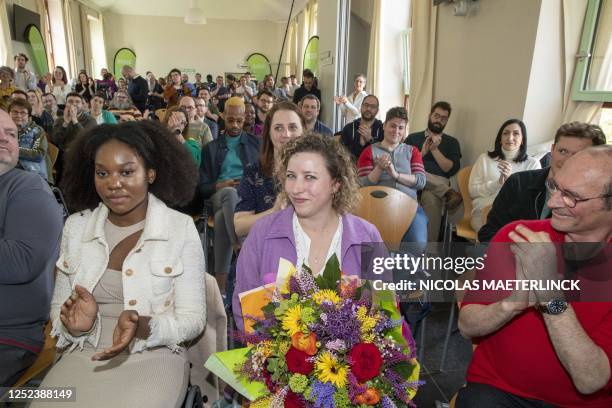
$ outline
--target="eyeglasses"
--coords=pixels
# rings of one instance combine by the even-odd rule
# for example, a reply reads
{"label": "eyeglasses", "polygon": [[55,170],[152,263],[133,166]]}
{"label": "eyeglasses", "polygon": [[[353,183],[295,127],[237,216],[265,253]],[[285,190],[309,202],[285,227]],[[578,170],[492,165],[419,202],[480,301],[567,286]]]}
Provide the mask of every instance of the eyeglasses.
{"label": "eyeglasses", "polygon": [[450,117],[441,115],[436,112],[435,111],[432,115],[433,119],[438,120],[442,122],[444,122],[448,121],[449,118]]}
{"label": "eyeglasses", "polygon": [[599,196],[586,198],[577,198],[572,194],[564,190],[560,189],[556,182],[552,179],[546,179],[545,186],[552,196],[555,192],[559,192],[564,203],[568,208],[574,208],[578,203],[588,201],[595,199],[611,197],[612,194],[607,194]]}

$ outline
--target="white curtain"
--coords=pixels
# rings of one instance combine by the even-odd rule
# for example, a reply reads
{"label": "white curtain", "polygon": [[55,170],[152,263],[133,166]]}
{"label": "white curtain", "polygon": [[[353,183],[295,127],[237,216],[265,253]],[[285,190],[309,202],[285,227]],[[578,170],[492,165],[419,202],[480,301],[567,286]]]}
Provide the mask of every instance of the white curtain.
{"label": "white curtain", "polygon": [[0,65],[12,66],[12,43],[7,13],[7,8],[5,0],[0,0]]}
{"label": "white curtain", "polygon": [[563,0],[563,52],[565,64],[565,75],[563,113],[562,123],[567,123],[573,121],[579,121],[597,124],[602,106],[602,102],[596,102],[574,101],[571,99],[572,87],[577,59],[576,56],[579,50],[580,43],[588,0]]}
{"label": "white curtain", "polygon": [[66,68],[69,80],[76,77],[78,73],[78,70],[76,58],[76,47],[74,39],[74,33],[72,15],[72,11],[71,6],[72,0],[64,0],[63,5],[64,21],[66,40],[68,47],[68,58],[69,66]]}
{"label": "white curtain", "polygon": [[426,124],[433,101],[433,83],[437,18],[437,7],[430,1],[412,1],[412,22],[410,56],[411,67],[410,72],[410,100],[409,123]]}
{"label": "white curtain", "polygon": [[379,95],[379,70],[378,68],[381,63],[380,57],[381,53],[381,14],[382,0],[373,0],[373,8],[372,21],[370,31],[370,37],[368,61],[367,76],[366,86],[369,94]]}
{"label": "white curtain", "polygon": [[[53,54],[51,45],[51,41],[48,24],[47,25],[48,17],[48,11],[46,5],[45,0],[36,0],[37,8],[38,12],[41,17],[40,29],[43,39],[45,46],[48,64],[47,69],[50,72],[53,66]],[[41,74],[42,75],[46,74],[43,71]]]}

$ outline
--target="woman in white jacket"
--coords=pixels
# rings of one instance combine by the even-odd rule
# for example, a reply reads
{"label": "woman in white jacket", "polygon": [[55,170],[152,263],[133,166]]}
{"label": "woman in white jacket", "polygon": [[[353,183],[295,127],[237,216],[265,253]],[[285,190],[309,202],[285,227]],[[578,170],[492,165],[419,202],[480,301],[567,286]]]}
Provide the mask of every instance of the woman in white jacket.
{"label": "woman in white jacket", "polygon": [[74,141],[67,157],[63,182],[65,196],[72,213],[65,225],[51,310],[51,317],[58,348],[69,348],[44,379],[42,387],[72,386],[78,390],[78,406],[97,407],[171,407],[180,406],[188,383],[188,364],[181,345],[199,335],[205,326],[204,256],[198,234],[191,218],[167,207],[188,203],[192,197],[197,181],[197,169],[187,152],[166,129],[151,121],[97,126]]}
{"label": "woman in white jacket", "polygon": [[483,218],[483,209],[491,205],[502,186],[511,174],[522,171],[542,168],[539,161],[527,155],[527,133],[525,124],[519,119],[510,119],[503,123],[498,132],[493,151],[481,154],[473,165],[469,181],[469,192],[473,202],[471,225],[476,232],[487,222]]}
{"label": "woman in white jacket", "polygon": [[347,96],[337,96],[334,101],[339,105],[343,115],[346,119],[346,123],[350,123],[361,117],[361,105],[364,99],[368,95],[364,90],[366,79],[364,74],[357,74],[354,78],[354,89],[352,93]]}

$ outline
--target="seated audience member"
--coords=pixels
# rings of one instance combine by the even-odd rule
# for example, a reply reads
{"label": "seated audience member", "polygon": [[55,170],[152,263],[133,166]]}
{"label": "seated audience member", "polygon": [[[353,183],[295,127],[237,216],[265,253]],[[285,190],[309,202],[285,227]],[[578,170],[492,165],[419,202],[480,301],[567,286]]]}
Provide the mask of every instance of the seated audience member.
{"label": "seated audience member", "polygon": [[296,75],[295,74],[291,74],[289,78],[290,82],[290,91],[288,95],[293,98],[295,90],[297,90],[300,86],[297,81]]}
{"label": "seated audience member", "polygon": [[70,93],[72,93],[72,88],[68,82],[68,80],[65,69],[60,66],[56,66],[52,78],[51,83],[47,84],[45,89],[45,93],[50,93],[54,95],[56,99],[58,106],[63,110],[67,102],[67,98]]}
{"label": "seated audience member", "polygon": [[291,84],[290,86],[289,78],[285,76],[281,77],[281,85],[280,87],[290,99],[291,98],[294,96],[289,94],[291,91]]}
{"label": "seated audience member", "polygon": [[195,76],[195,81],[193,84],[196,90],[196,96],[198,91],[207,87],[207,85],[202,81],[202,77],[201,73],[196,73]]}
{"label": "seated audience member", "polygon": [[510,119],[503,123],[498,132],[494,145],[493,151],[481,154],[473,166],[469,180],[469,192],[473,202],[471,225],[476,232],[484,225],[485,221],[482,216],[484,208],[493,204],[495,197],[511,174],[527,170],[537,169],[541,167],[539,161],[527,155],[527,131],[524,123],[517,119]]}
{"label": "seated audience member", "polygon": [[255,121],[256,113],[255,106],[250,102],[245,102],[245,119],[243,127],[243,130],[247,133],[254,135],[255,129]]}
{"label": "seated audience member", "polygon": [[148,93],[147,105],[152,106],[155,110],[163,107],[163,89],[161,85],[155,76],[151,71],[146,72],[146,77]]}
{"label": "seated audience member", "polygon": [[91,99],[90,104],[90,113],[91,117],[95,120],[97,124],[116,124],[117,122],[115,117],[112,113],[108,111],[103,109],[105,101],[103,93],[98,93]]}
{"label": "seated audience member", "polygon": [[226,102],[225,121],[225,134],[204,146],[200,168],[199,190],[203,198],[211,200],[214,217],[214,272],[223,293],[225,289],[225,281],[229,268],[233,250],[237,242],[234,225],[234,211],[239,198],[236,189],[242,177],[244,169],[258,160],[260,142],[255,136],[245,133],[242,128],[244,120],[245,108],[242,98],[238,97],[232,97]]}
{"label": "seated audience member", "polygon": [[96,92],[104,92],[106,100],[111,100],[114,96],[114,94],[117,90],[117,86],[113,78],[113,76],[110,72],[106,71],[102,76],[102,80],[96,80]]}
{"label": "seated audience member", "polygon": [[551,164],[549,168],[525,171],[512,174],[504,184],[495,199],[488,216],[486,224],[478,231],[479,242],[489,242],[501,227],[513,221],[520,220],[547,219],[552,215],[550,209],[546,204],[549,197],[545,184],[547,179],[554,177],[555,172],[561,169],[565,161],[576,153],[588,147],[606,144],[606,138],[600,126],[579,122],[572,122],[563,125],[557,130],[551,150]]}
{"label": "seated audience member", "polygon": [[316,83],[316,79],[313,73],[310,69],[305,69],[303,72],[303,83],[299,88],[294,91],[293,100],[294,103],[298,104],[303,97],[308,94],[312,94],[316,96],[321,102],[321,92],[318,88]]}
{"label": "seated audience member", "polygon": [[333,136],[333,131],[319,120],[317,119],[320,111],[320,101],[315,95],[309,94],[304,96],[300,102],[301,111],[306,120],[306,130],[313,131],[324,136]]}
{"label": "seated audience member", "polygon": [[119,122],[132,121],[142,119],[142,114],[139,109],[134,106],[129,95],[127,91],[119,89],[115,93],[113,99],[110,101],[108,110],[114,115]]}
{"label": "seated audience member", "polygon": [[127,90],[130,97],[137,109],[143,112],[145,111],[149,92],[149,86],[147,80],[140,75],[136,73],[135,69],[128,65],[122,66],[122,75],[128,82]]}
{"label": "seated audience member", "polygon": [[345,126],[342,131],[342,135],[340,139],[341,143],[345,145],[353,155],[356,161],[360,156],[362,151],[368,146],[373,143],[380,142],[383,138],[383,122],[375,118],[379,108],[379,102],[377,97],[373,95],[369,95],[365,97],[361,106],[361,117],[350,123]]}
{"label": "seated audience member", "polygon": [[262,148],[259,160],[245,168],[242,178],[238,187],[238,195],[240,200],[235,208],[234,222],[236,234],[239,238],[246,237],[254,223],[265,216],[286,208],[286,197],[277,194],[273,174],[278,163],[284,146],[289,140],[303,135],[305,128],[305,119],[296,105],[286,101],[275,105],[270,111],[266,119],[262,136]]}
{"label": "seated audience member", "polygon": [[127,80],[126,82],[125,78],[119,78],[117,81],[117,85],[118,91],[123,91],[127,93],[128,91]]}
{"label": "seated audience member", "polygon": [[8,109],[9,114],[18,129],[19,163],[24,170],[38,174],[48,181],[53,182],[51,164],[47,161],[48,147],[47,136],[43,128],[34,123],[31,118],[31,105],[26,101],[19,99],[11,102]]}
{"label": "seated audience member", "polygon": [[283,194],[287,199],[287,207],[261,219],[252,227],[238,257],[236,286],[233,296],[233,312],[238,329],[243,330],[243,318],[238,294],[268,283],[275,282],[280,258],[285,258],[295,265],[306,265],[317,275],[321,274],[331,256],[336,255],[343,272],[352,275],[361,275],[362,252],[369,242],[383,242],[379,233],[373,225],[349,213],[358,198],[359,185],[355,168],[349,153],[334,139],[315,134],[310,134],[290,140],[286,145],[280,157],[278,175]]}
{"label": "seated audience member", "polygon": [[256,95],[257,93],[257,86],[256,82],[252,80],[252,76],[251,72],[247,71],[244,75],[245,78],[248,86],[251,87],[252,91],[252,95]]}
{"label": "seated audience member", "polygon": [[[191,218],[168,207],[190,201],[197,179],[197,170],[187,153],[166,129],[152,120],[111,125],[100,125],[77,139],[71,148],[63,186],[66,199],[73,213],[66,221],[51,310],[52,334],[58,338],[58,349],[69,348],[44,378],[41,387],[73,386],[79,390],[79,401],[89,407],[142,406],[144,397],[148,407],[175,407],[181,405],[188,382],[188,363],[182,345],[200,334],[206,322],[204,277],[205,267],[202,246]],[[101,384],[110,392],[101,392]],[[138,381],[141,385],[125,387]],[[148,374],[139,379],[136,373]],[[48,406],[35,403],[33,407]]]}
{"label": "seated audience member", "polygon": [[231,97],[232,92],[231,87],[235,79],[231,74],[227,76],[227,86],[224,86],[223,81],[223,76],[217,76],[216,81],[216,85],[215,89],[211,92],[211,96],[217,98],[219,102],[218,106],[219,112],[224,112],[225,101]]}
{"label": "seated audience member", "polygon": [[41,97],[42,93],[38,88],[27,90],[27,100],[30,104],[32,108],[32,119],[36,124],[40,126],[49,134],[53,131],[54,119],[51,114],[44,109]]}
{"label": "seated audience member", "polygon": [[284,90],[275,86],[275,80],[273,74],[269,74],[265,76],[263,83],[263,88],[271,93],[275,96],[276,101],[283,101],[288,99],[288,97]]}
{"label": "seated audience member", "polygon": [[6,112],[0,109],[0,315],[0,387],[11,387],[23,373],[36,359],[44,344],[44,326],[48,320],[54,279],[53,269],[59,253],[61,232],[63,222],[61,209],[46,182],[37,175],[15,168],[19,160],[18,129]]}
{"label": "seated audience member", "polygon": [[202,148],[199,142],[195,139],[189,136],[189,129],[191,125],[188,118],[189,115],[183,107],[173,106],[167,110],[164,118],[163,123],[170,131],[180,143],[184,145],[186,149],[190,152],[196,164],[199,166],[201,162],[201,154]]}
{"label": "seated audience member", "polygon": [[91,100],[91,99],[95,94],[95,86],[90,83],[88,75],[85,71],[81,71],[78,76],[78,81],[73,90],[83,97],[84,101],[88,104]]}
{"label": "seated audience member", "polygon": [[179,107],[187,113],[189,126],[187,132],[187,138],[191,139],[196,141],[201,148],[214,139],[210,129],[205,122],[196,120],[196,105],[194,99],[189,96],[183,96],[179,102]]}
{"label": "seated audience member", "polygon": [[364,89],[366,81],[365,74],[357,74],[354,78],[354,89],[352,93],[348,95],[338,96],[335,99],[336,104],[340,106],[341,111],[346,123],[352,122],[361,116],[360,112],[362,103],[367,94]]}
{"label": "seated audience member", "polygon": [[212,104],[212,97],[208,89],[202,89],[198,92],[198,96],[204,100],[208,109],[206,113],[206,118],[215,122],[218,122],[220,113],[216,105]]}
{"label": "seated audience member", "polygon": [[10,97],[17,88],[13,83],[15,76],[14,70],[7,66],[0,66],[0,107],[5,107],[8,105],[8,101]]}
{"label": "seated audience member", "polygon": [[54,95],[50,93],[44,93],[41,98],[44,110],[50,114],[54,122],[57,121],[58,117],[63,116],[63,110],[59,109],[56,99]]}
{"label": "seated audience member", "polygon": [[183,87],[189,89],[189,94],[185,94],[184,96],[196,96],[197,91],[195,86],[191,83],[189,81],[189,75],[186,73],[182,73],[181,76],[181,83]]}
{"label": "seated audience member", "polygon": [[72,92],[66,97],[66,106],[63,113],[63,117],[57,119],[54,126],[52,137],[54,143],[60,150],[65,151],[70,144],[81,130],[95,126],[97,122],[86,112],[86,106],[81,96],[77,93]]}
{"label": "seated audience member", "polygon": [[[478,344],[467,372],[467,386],[458,392],[457,407],[592,407],[603,408],[612,406],[612,396],[610,392],[612,347],[612,303],[610,299],[610,244],[612,237],[612,146],[587,147],[568,159],[546,182],[549,193],[547,204],[553,214],[550,219],[513,222],[501,228],[492,239],[483,270],[477,274],[477,279],[498,281],[520,279],[534,279],[545,283],[562,279],[578,279],[580,288],[579,301],[569,292],[533,288],[528,291],[501,291],[493,293],[467,292],[459,314],[459,328],[464,336],[473,338]],[[532,368],[526,369],[525,362]]]}
{"label": "seated audience member", "polygon": [[[401,107],[394,107],[387,112],[383,128],[384,132],[384,137],[382,141],[367,146],[360,155],[358,162],[359,176],[363,186],[379,185],[393,188],[401,191],[416,200],[418,191],[423,189],[426,183],[426,177],[420,152],[416,147],[402,143],[405,137],[408,118],[406,110]],[[427,242],[427,215],[419,204],[414,218],[408,230],[402,239],[402,242],[418,243],[418,250],[423,250]]]}
{"label": "seated audience member", "polygon": [[257,95],[257,107],[254,130],[254,136],[261,136],[263,129],[263,125],[265,121],[267,114],[273,106],[275,102],[275,95],[268,90],[262,89]]}
{"label": "seated audience member", "polygon": [[237,96],[241,96],[245,99],[245,103],[250,101],[253,95],[253,89],[247,84],[247,80],[245,76],[241,76],[239,82],[239,86],[236,88],[235,93]]}
{"label": "seated audience member", "polygon": [[206,101],[202,98],[199,97],[194,99],[196,108],[195,112],[194,121],[205,123],[209,127],[213,140],[217,138],[219,133],[217,123],[211,119],[210,120],[207,116],[209,110]]}
{"label": "seated audience member", "polygon": [[36,82],[36,76],[33,72],[28,70],[26,66],[29,59],[26,54],[20,53],[14,56],[15,68],[15,76],[14,83],[16,87],[25,91],[37,88]]}
{"label": "seated audience member", "polygon": [[457,139],[443,132],[451,113],[451,107],[449,103],[440,100],[432,106],[426,130],[408,135],[406,143],[417,147],[421,152],[427,178],[427,182],[421,196],[420,201],[429,219],[428,230],[429,241],[438,242],[443,204],[451,211],[456,210],[462,201],[461,195],[450,187],[450,178],[456,174],[460,167],[461,152],[459,143]]}
{"label": "seated audience member", "polygon": [[168,74],[169,78],[168,82],[164,88],[163,95],[163,99],[166,103],[168,108],[169,108],[178,104],[181,97],[186,95],[189,96],[191,95],[191,89],[183,85],[181,79],[181,72],[178,68],[174,68]]}

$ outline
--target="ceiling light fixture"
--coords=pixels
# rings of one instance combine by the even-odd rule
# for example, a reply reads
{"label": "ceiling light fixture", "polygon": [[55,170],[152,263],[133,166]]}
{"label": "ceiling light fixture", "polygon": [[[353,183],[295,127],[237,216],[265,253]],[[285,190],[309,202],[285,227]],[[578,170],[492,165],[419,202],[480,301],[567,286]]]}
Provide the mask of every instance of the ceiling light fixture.
{"label": "ceiling light fixture", "polygon": [[187,11],[187,13],[184,18],[184,22],[187,24],[206,24],[207,22],[202,9],[198,7],[198,0],[190,0],[190,7]]}

